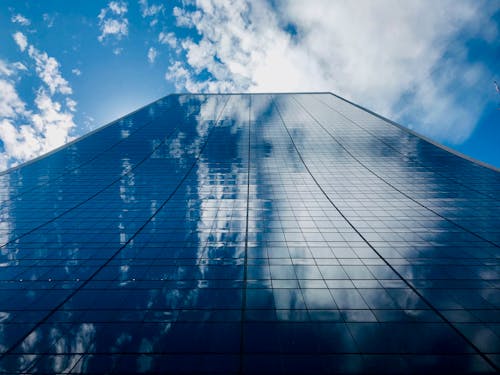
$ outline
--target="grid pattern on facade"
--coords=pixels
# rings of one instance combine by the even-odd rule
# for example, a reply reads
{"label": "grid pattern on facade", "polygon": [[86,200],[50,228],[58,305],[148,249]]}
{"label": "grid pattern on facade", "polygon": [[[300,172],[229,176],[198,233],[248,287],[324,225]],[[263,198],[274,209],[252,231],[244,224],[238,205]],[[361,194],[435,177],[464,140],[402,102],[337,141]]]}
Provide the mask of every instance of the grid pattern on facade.
{"label": "grid pattern on facade", "polygon": [[5,373],[196,373],[219,374],[367,373],[496,372],[500,365],[500,307],[498,251],[500,246],[500,173],[456,156],[383,119],[332,94],[169,95],[49,155],[0,175],[0,372]]}

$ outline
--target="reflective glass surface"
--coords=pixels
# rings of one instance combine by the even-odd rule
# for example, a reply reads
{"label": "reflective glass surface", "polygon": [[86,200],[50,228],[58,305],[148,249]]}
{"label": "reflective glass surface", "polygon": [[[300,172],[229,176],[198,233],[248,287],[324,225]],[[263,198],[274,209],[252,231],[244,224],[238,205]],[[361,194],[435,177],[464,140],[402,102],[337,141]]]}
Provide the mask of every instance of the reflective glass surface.
{"label": "reflective glass surface", "polygon": [[0,175],[0,373],[124,374],[128,373],[281,374],[382,373],[487,373],[500,369],[499,261],[500,233],[500,173],[454,155],[365,110],[331,94],[170,95],[48,155]]}

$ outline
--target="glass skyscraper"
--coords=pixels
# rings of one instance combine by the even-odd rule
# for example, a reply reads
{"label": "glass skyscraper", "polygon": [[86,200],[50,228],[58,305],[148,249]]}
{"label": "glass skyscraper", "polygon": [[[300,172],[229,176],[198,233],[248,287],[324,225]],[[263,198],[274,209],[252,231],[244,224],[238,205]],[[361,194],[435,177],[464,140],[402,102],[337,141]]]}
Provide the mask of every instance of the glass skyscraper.
{"label": "glass skyscraper", "polygon": [[500,172],[461,157],[331,93],[314,94],[198,95],[169,95],[58,150],[0,175],[0,373],[133,373],[264,374],[399,373],[488,373],[500,369],[499,263],[500,231]]}

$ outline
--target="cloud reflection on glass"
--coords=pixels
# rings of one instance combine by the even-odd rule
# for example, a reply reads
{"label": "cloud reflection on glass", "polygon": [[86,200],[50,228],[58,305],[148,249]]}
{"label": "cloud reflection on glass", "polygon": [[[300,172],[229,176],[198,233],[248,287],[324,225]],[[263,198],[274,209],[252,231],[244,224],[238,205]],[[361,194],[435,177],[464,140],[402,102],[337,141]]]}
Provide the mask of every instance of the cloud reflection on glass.
{"label": "cloud reflection on glass", "polygon": [[488,355],[498,352],[499,342],[494,322],[498,306],[494,257],[499,245],[498,202],[493,194],[500,184],[499,174],[466,162],[328,94],[314,95],[171,95],[53,154],[2,176],[2,239],[0,289],[3,303],[0,314],[1,370],[7,372],[123,373],[127,372],[220,373],[260,373],[277,368],[282,373],[374,372],[390,364],[395,371],[417,372],[442,368],[473,372],[494,370]]}

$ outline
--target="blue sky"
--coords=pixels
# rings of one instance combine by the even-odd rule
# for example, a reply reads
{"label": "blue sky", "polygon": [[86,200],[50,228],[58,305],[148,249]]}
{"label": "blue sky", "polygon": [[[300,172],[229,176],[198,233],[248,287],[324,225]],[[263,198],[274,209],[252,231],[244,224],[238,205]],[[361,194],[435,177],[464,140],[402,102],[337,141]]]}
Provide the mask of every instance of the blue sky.
{"label": "blue sky", "polygon": [[36,1],[0,0],[0,170],[15,165],[44,153],[171,92],[245,92],[332,91],[470,156],[500,167],[500,96],[492,82],[500,79],[500,1],[449,0],[433,1],[363,0],[352,2],[328,0],[295,1],[275,0],[180,0],[76,1],[58,0]]}

